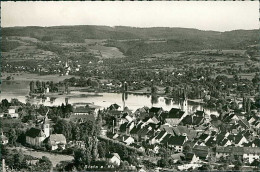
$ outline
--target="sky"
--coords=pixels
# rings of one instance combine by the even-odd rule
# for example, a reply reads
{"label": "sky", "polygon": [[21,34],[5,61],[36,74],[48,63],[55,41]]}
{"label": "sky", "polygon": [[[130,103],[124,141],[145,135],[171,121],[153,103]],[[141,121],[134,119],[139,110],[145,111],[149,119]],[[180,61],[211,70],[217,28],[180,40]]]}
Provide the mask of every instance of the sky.
{"label": "sky", "polygon": [[99,2],[95,1],[75,2],[61,2],[63,1],[46,2],[40,1],[42,2],[1,2],[1,27],[26,26],[49,26],[72,25],[95,25],[118,26],[147,27],[173,27],[194,28],[202,30],[226,31],[242,29],[259,29],[259,1],[173,1],[107,1]]}

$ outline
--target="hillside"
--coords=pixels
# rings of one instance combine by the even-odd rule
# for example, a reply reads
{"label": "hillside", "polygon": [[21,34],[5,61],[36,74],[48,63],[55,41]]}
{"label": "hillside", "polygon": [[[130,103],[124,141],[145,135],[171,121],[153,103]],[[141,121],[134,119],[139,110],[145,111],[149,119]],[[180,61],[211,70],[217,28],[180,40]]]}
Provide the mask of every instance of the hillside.
{"label": "hillside", "polygon": [[[35,38],[41,42],[76,43],[85,43],[87,39],[100,39],[105,40],[105,46],[112,47],[116,47],[126,55],[131,56],[131,55],[140,56],[156,53],[180,51],[187,51],[209,49],[245,49],[247,46],[257,44],[259,41],[259,34],[258,30],[238,30],[226,32],[207,31],[203,31],[195,29],[179,28],[156,27],[150,28],[140,28],[121,26],[112,27],[104,26],[57,26],[53,27],[20,27],[2,28],[2,38],[15,36]],[[6,45],[1,49],[7,51],[18,46],[18,43],[12,43],[5,41]]]}

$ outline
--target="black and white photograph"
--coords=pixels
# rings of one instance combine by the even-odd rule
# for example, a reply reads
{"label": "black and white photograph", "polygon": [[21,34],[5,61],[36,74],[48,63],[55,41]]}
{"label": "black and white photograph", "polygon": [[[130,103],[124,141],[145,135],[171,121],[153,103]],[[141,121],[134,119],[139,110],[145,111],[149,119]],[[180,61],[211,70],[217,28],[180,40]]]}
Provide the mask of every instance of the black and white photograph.
{"label": "black and white photograph", "polygon": [[1,172],[53,172],[76,171],[155,172],[196,171],[260,171],[260,72],[259,1],[81,1],[34,1],[14,2],[1,2],[1,29],[0,33],[1,61],[0,113],[1,149]]}

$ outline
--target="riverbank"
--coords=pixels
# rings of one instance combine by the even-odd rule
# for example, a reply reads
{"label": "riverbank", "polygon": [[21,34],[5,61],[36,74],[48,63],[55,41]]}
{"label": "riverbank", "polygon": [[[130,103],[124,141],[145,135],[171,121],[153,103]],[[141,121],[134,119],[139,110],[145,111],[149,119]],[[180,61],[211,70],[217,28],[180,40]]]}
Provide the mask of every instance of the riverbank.
{"label": "riverbank", "polygon": [[59,82],[65,80],[63,79],[68,79],[73,77],[78,78],[79,78],[79,76],[69,75],[61,76],[57,74],[47,75],[41,75],[28,73],[24,72],[14,73],[9,73],[3,72],[5,73],[1,73],[1,80],[4,81],[8,81],[5,79],[9,76],[13,77],[14,79],[10,81],[38,81],[36,80],[43,81],[48,81]]}

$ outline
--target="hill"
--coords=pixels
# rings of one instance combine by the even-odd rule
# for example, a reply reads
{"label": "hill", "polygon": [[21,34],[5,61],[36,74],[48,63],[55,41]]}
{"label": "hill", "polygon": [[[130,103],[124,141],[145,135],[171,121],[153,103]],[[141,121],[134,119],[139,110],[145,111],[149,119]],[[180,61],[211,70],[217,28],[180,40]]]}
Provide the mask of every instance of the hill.
{"label": "hill", "polygon": [[[247,46],[257,44],[259,41],[259,30],[239,30],[224,32],[208,31],[204,31],[196,29],[180,28],[157,27],[147,28],[141,28],[121,26],[112,27],[106,26],[93,26],[87,25],[85,26],[66,26],[44,27],[20,27],[2,28],[2,37],[7,37],[14,36],[35,38],[40,41],[46,42],[58,42],[81,43],[85,43],[85,39],[99,39],[106,40],[105,46],[118,48],[126,55],[132,55],[141,56],[149,54],[158,53],[180,51],[187,51],[209,49],[245,49]],[[17,42],[16,44],[12,44],[12,48],[18,46]],[[10,47],[3,47],[9,51]]]}

